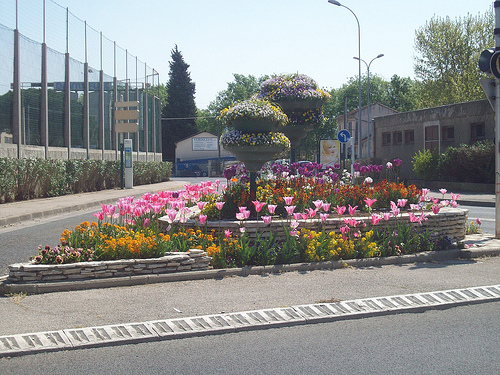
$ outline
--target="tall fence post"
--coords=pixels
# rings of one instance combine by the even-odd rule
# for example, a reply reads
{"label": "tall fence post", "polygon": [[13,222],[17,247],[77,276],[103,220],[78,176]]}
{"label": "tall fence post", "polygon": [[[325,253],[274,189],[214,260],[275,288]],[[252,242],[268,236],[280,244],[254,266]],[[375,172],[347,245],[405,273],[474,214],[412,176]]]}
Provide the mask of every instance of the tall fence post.
{"label": "tall fence post", "polygon": [[20,61],[20,34],[17,28],[14,31],[14,56],[13,79],[13,108],[12,123],[13,141],[17,146],[17,157],[22,159],[22,123],[21,106]]}

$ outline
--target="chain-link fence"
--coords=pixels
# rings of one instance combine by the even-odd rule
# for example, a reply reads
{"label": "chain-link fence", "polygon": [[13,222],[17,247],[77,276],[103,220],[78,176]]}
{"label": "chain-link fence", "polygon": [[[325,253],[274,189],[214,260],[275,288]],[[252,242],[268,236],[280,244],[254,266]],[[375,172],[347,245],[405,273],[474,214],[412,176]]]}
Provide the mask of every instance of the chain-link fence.
{"label": "chain-link fence", "polygon": [[68,157],[72,157],[71,149],[86,149],[77,156],[96,158],[97,153],[90,150],[101,150],[103,159],[107,150],[117,150],[118,138],[114,131],[113,104],[117,100],[139,101],[140,116],[138,133],[130,134],[134,141],[134,151],[161,155],[160,103],[155,91],[159,83],[159,73],[138,59],[70,12],[51,0],[1,0],[0,25],[0,135],[0,152],[5,143],[17,144],[17,157],[28,155],[27,151],[23,154],[22,150],[36,150],[36,145],[45,150],[45,157],[48,157],[49,147],[65,147],[68,151]]}

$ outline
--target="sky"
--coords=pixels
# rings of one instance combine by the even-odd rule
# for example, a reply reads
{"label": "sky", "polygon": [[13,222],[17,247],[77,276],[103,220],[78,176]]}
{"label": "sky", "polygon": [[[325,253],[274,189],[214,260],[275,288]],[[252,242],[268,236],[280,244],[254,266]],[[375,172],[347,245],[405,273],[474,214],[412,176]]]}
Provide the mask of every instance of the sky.
{"label": "sky", "polygon": [[[204,109],[232,81],[234,73],[255,76],[297,72],[308,75],[317,81],[320,87],[328,89],[341,87],[351,77],[358,76],[358,62],[352,58],[358,55],[358,29],[356,19],[348,9],[331,4],[326,0],[148,0],[141,1],[123,0],[54,0],[60,5],[98,31],[159,72],[161,83],[167,83],[171,50],[177,45],[189,67],[192,81],[197,85],[195,99],[198,109]],[[341,0],[342,4],[352,10],[359,21],[361,58],[368,62],[380,53],[385,55],[371,64],[370,73],[379,75],[388,81],[393,74],[413,78],[414,48],[415,32],[434,16],[455,18],[461,16],[482,14],[492,8],[493,0]],[[362,74],[366,73],[366,66],[362,63]],[[21,0],[36,2],[43,0]],[[14,0],[0,0],[9,3]]]}

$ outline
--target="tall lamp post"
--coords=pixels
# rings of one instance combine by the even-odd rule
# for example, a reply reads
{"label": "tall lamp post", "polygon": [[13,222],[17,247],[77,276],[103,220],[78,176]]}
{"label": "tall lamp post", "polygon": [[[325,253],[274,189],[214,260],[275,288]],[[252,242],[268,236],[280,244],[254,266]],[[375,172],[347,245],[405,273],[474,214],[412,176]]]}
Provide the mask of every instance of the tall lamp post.
{"label": "tall lamp post", "polygon": [[370,67],[372,62],[376,59],[380,58],[384,56],[384,54],[380,54],[374,58],[368,63],[364,60],[363,59],[359,59],[359,57],[353,57],[353,59],[359,60],[366,64],[367,70],[367,93],[368,91],[367,100],[367,128],[368,132],[367,139],[367,157],[371,159],[371,137],[372,135],[370,117]]}
{"label": "tall lamp post", "polygon": [[355,13],[348,7],[335,0],[328,0],[329,3],[335,5],[346,8],[348,10],[353,14],[356,20],[358,28],[358,121],[357,130],[358,136],[357,134],[358,140],[358,158],[362,159],[362,144],[361,121],[361,109],[362,105],[361,100],[362,100],[361,89],[361,69],[360,34],[360,26],[359,21]]}

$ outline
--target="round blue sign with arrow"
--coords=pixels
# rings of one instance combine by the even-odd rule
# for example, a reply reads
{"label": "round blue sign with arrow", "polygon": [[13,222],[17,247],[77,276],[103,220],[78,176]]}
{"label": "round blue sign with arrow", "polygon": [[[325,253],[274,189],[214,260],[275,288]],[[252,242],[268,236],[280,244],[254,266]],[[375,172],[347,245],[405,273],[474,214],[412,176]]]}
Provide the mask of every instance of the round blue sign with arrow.
{"label": "round blue sign with arrow", "polygon": [[351,135],[349,131],[344,129],[338,132],[338,140],[342,143],[346,143],[350,140],[351,136]]}

